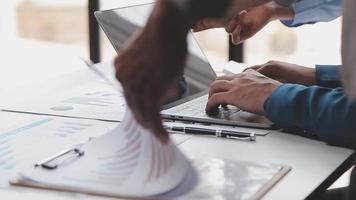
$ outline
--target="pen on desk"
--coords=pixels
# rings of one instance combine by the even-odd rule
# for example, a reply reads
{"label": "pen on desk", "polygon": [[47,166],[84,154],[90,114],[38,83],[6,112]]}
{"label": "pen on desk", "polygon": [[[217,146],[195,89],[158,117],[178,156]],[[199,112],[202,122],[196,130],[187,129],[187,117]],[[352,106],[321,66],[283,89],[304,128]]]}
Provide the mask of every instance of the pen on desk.
{"label": "pen on desk", "polygon": [[244,140],[255,141],[256,139],[256,137],[254,133],[252,133],[237,131],[218,130],[212,129],[203,128],[189,127],[182,127],[174,126],[170,127],[166,126],[164,127],[166,128],[173,131],[180,132],[187,134],[204,135],[208,135],[213,136],[230,139],[235,139]]}

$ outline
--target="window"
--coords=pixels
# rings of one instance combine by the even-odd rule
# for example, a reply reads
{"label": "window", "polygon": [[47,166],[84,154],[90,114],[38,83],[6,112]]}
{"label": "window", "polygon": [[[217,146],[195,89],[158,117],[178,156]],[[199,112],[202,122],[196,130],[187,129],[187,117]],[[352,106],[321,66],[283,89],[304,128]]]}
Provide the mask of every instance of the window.
{"label": "window", "polygon": [[87,0],[68,1],[56,0],[18,0],[14,1],[0,0],[0,27],[1,43],[0,50],[2,61],[0,68],[0,89],[25,85],[29,83],[39,82],[52,77],[82,68],[79,57],[88,58],[88,35]]}
{"label": "window", "polygon": [[278,21],[271,23],[255,36],[246,42],[244,52],[245,57],[244,59],[246,63],[257,64],[261,64],[271,60],[280,60],[312,67],[316,64],[341,64],[341,18],[328,23],[319,23],[312,25],[306,25],[296,28],[290,28],[286,27],[279,22]]}
{"label": "window", "polygon": [[217,72],[222,72],[222,70],[221,66],[228,61],[229,55],[229,39],[224,29],[212,29],[214,30],[209,30],[198,33],[195,33],[195,37],[197,38],[198,42],[208,58],[209,61],[213,67]]}

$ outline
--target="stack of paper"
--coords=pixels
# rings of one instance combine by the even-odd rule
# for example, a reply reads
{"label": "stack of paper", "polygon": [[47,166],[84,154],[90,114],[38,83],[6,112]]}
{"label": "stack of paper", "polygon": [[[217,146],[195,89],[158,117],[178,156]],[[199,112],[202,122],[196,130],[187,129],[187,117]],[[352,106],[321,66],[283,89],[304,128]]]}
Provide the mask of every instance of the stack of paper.
{"label": "stack of paper", "polygon": [[87,143],[91,138],[95,138],[104,135],[115,127],[117,123],[92,120],[51,117],[31,117],[31,120],[16,125],[0,132],[0,187],[7,187],[9,178],[15,175],[18,171],[23,169],[46,157],[49,157],[59,152],[77,145]]}
{"label": "stack of paper", "polygon": [[184,179],[187,174],[192,172],[192,166],[175,145],[170,142],[163,144],[149,131],[140,126],[136,121],[130,112],[127,112],[123,122],[116,128],[108,134],[90,142],[80,148],[84,153],[84,155],[73,160],[60,165],[54,170],[50,170],[39,167],[30,169],[21,173],[18,182],[26,185],[56,189],[89,193],[109,196],[132,197],[144,197],[162,194],[170,191],[177,187]]}

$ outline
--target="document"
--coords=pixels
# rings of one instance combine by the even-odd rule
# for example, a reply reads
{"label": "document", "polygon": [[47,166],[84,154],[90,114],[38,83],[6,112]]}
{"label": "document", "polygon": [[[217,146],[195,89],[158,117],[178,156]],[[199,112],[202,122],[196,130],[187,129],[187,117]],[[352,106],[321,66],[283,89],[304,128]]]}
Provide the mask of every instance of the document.
{"label": "document", "polygon": [[0,133],[0,187],[7,187],[9,178],[21,169],[26,168],[30,165],[45,157],[51,156],[59,151],[72,147],[75,145],[81,145],[86,143],[91,139],[98,137],[107,133],[115,127],[117,123],[80,119],[72,119],[56,117],[36,117],[36,118],[5,130]]}
{"label": "document", "polygon": [[[9,186],[8,181],[19,171],[32,165],[38,161],[51,156],[59,152],[77,145],[82,145],[87,143],[88,141],[108,133],[118,125],[118,123],[94,120],[56,117],[36,117],[32,119],[4,130],[0,132],[0,187],[5,187]],[[177,146],[190,138],[192,136],[180,135],[172,135],[171,139]]]}
{"label": "document", "polygon": [[23,112],[27,113],[46,114],[58,116],[75,117],[79,118],[94,119],[113,121],[122,121],[126,107],[125,99],[121,91],[115,88],[104,80],[97,80],[95,81],[86,83],[86,84],[52,94],[53,95],[39,97],[31,102],[26,102],[26,104],[20,104],[18,103],[6,106],[4,110]]}
{"label": "document", "polygon": [[118,197],[146,197],[159,195],[170,191],[177,187],[184,179],[188,173],[193,171],[191,164],[188,160],[170,140],[165,144],[161,143],[151,132],[138,124],[130,111],[127,111],[123,122],[109,133],[103,136],[93,140],[79,148],[83,151],[83,156],[77,157],[70,161],[58,164],[58,168],[51,170],[45,169],[41,167],[34,168],[34,167],[20,173],[20,182],[33,186],[62,189],[72,191]]}

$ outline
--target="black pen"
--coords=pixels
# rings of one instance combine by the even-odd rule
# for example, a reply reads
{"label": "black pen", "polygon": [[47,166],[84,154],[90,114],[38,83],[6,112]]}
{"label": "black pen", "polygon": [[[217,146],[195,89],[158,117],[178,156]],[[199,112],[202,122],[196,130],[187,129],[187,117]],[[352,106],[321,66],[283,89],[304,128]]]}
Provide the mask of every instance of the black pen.
{"label": "black pen", "polygon": [[173,131],[180,132],[187,134],[204,135],[208,135],[213,136],[230,139],[235,139],[244,140],[255,141],[256,139],[256,137],[254,133],[250,133],[238,131],[217,130],[213,129],[202,128],[190,127],[183,127],[173,126],[171,127],[167,126],[164,128],[166,128]]}

